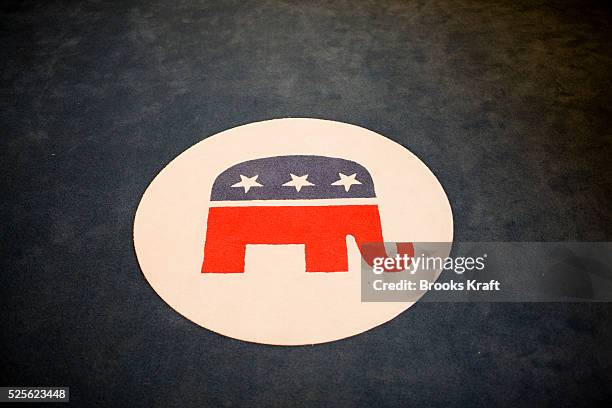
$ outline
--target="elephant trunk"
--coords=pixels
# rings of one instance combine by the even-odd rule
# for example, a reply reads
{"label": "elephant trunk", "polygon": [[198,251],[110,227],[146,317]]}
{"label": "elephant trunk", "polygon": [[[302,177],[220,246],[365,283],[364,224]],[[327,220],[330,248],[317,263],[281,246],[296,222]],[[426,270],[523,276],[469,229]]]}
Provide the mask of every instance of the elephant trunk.
{"label": "elephant trunk", "polygon": [[[397,251],[395,255],[388,255],[384,243],[385,242],[368,242],[359,246],[362,258],[370,267],[375,266],[376,260],[381,259],[378,266],[383,267],[385,272],[399,272],[404,270],[412,264],[412,259],[414,256],[414,245],[411,243],[395,243]],[[394,262],[392,266],[385,265],[383,260],[389,258],[400,259],[402,262]]]}
{"label": "elephant trunk", "polygon": [[[368,217],[364,217],[355,225],[357,228],[353,235],[359,248],[362,258],[369,266],[373,266],[377,258],[398,258],[405,259],[401,266],[409,266],[412,262],[414,255],[414,245],[411,243],[396,243],[396,255],[389,255],[385,247],[382,233],[382,229],[379,212],[377,206],[373,208],[367,213]],[[397,261],[393,267],[385,267],[384,271],[391,272],[398,272],[404,270],[404,268],[397,267]]]}

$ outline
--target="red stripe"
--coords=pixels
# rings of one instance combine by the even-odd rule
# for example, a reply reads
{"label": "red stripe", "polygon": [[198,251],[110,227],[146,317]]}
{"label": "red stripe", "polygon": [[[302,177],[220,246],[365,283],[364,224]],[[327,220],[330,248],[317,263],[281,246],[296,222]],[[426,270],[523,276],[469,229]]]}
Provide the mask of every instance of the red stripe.
{"label": "red stripe", "polygon": [[[378,205],[338,205],[336,206],[264,206],[242,207],[213,207],[209,209],[202,273],[228,273],[244,271],[245,245],[250,244],[305,244],[306,270],[310,272],[325,272],[348,271],[346,236],[352,234],[361,250],[364,243],[383,242]],[[383,257],[385,249],[381,245]]]}

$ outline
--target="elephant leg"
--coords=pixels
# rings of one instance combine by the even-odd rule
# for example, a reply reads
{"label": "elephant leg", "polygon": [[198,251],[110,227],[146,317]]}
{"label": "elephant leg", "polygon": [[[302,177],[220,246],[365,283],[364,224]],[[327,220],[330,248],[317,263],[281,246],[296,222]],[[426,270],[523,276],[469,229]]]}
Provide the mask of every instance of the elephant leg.
{"label": "elephant leg", "polygon": [[305,243],[306,272],[344,272],[348,271],[348,261],[346,241],[346,236],[342,236],[329,239],[323,238],[311,241]]}
{"label": "elephant leg", "polygon": [[201,273],[240,273],[244,272],[246,245],[242,243],[228,243],[221,240],[207,240],[205,244],[204,259]]}

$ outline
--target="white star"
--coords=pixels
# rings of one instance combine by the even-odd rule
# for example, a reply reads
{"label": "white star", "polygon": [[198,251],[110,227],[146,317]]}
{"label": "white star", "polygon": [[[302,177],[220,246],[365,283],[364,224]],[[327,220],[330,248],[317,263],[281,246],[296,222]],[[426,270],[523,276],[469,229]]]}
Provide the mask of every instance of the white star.
{"label": "white star", "polygon": [[353,174],[349,176],[347,176],[342,173],[338,173],[340,178],[340,179],[332,183],[331,185],[336,186],[344,186],[346,192],[348,192],[349,191],[351,186],[354,185],[358,185],[362,184],[361,182],[355,179],[356,175],[356,173]]}
{"label": "white star", "polygon": [[307,180],[308,174],[301,176],[297,176],[293,174],[290,174],[292,180],[285,183],[281,186],[295,187],[297,192],[299,192],[303,186],[313,186],[315,185]]}
{"label": "white star", "polygon": [[256,181],[258,177],[258,175],[256,175],[252,177],[247,177],[243,175],[240,175],[241,181],[230,186],[233,187],[243,187],[244,189],[244,193],[248,193],[251,187],[262,187],[262,184],[261,184]]}

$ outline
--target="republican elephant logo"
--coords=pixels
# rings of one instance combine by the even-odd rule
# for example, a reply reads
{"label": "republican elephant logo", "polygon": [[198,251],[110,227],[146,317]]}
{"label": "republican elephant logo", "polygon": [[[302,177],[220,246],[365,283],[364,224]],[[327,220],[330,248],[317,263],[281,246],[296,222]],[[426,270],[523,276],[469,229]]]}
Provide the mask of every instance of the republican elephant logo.
{"label": "republican elephant logo", "polygon": [[[323,343],[356,335],[386,322],[408,309],[423,291],[407,296],[407,291],[397,290],[397,297],[372,295],[370,289],[380,277],[391,283],[404,279],[402,274],[374,275],[391,271],[386,264],[397,256],[412,258],[422,249],[415,242],[452,242],[453,226],[451,207],[440,182],[425,164],[403,146],[373,131],[342,122],[304,118],[284,118],[247,124],[208,136],[175,158],[157,174],[143,194],[134,218],[134,246],[143,274],[157,294],[177,312],[202,327],[236,339],[272,345],[299,345]],[[396,244],[404,239],[416,244]]]}
{"label": "republican elephant logo", "polygon": [[[347,235],[353,236],[363,259],[370,265],[375,257],[388,257],[385,249],[378,203],[376,196],[374,182],[368,170],[356,162],[339,158],[310,155],[289,155],[255,159],[239,163],[228,168],[217,176],[213,184],[207,222],[202,273],[241,273],[245,271],[246,245],[281,245],[304,244],[306,272],[348,272]],[[397,251],[400,256],[413,256],[414,250],[412,244],[397,244]]]}

